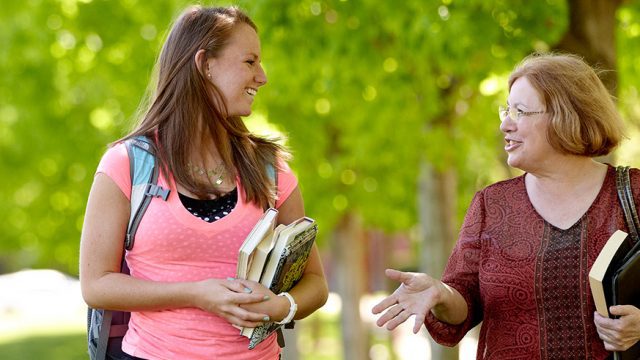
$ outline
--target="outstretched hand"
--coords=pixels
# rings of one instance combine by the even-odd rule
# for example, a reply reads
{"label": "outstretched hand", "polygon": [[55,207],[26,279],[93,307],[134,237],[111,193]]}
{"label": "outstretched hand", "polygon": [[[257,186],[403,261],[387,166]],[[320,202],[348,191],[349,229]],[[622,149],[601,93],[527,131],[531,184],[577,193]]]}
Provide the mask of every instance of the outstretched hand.
{"label": "outstretched hand", "polygon": [[226,279],[208,279],[197,283],[198,288],[196,304],[201,309],[208,312],[213,313],[225,319],[234,325],[248,327],[255,327],[270,320],[267,314],[249,311],[241,306],[242,305],[257,303],[269,300],[270,296],[264,293],[251,290],[253,283],[247,280],[230,278]]}
{"label": "outstretched hand", "polygon": [[605,349],[609,351],[624,351],[633,346],[636,342],[640,341],[640,309],[630,305],[616,305],[609,308],[611,315],[620,316],[617,320],[601,316],[599,313],[595,312],[594,321],[600,338],[604,343]]}
{"label": "outstretched hand", "polygon": [[432,278],[426,274],[420,273],[403,272],[392,269],[388,269],[384,272],[388,278],[401,282],[401,285],[390,295],[374,306],[372,309],[372,314],[378,314],[387,311],[375,322],[379,327],[386,326],[387,330],[392,330],[407,320],[410,316],[415,315],[415,320],[413,331],[415,334],[419,331],[425,320],[427,314],[438,302],[440,295],[440,290],[443,286],[441,282]]}

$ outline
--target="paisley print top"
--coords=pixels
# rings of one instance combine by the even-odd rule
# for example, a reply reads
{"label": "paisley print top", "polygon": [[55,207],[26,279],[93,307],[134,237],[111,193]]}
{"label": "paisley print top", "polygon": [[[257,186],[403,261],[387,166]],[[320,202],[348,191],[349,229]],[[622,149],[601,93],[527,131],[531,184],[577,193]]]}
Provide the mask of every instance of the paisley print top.
{"label": "paisley print top", "polygon": [[[450,346],[456,345],[471,328],[482,322],[476,359],[604,359],[610,356],[599,337],[593,320],[595,309],[588,281],[588,273],[599,252],[610,235],[618,229],[627,230],[622,210],[618,202],[615,181],[615,167],[609,166],[603,186],[589,209],[574,225],[567,229],[560,229],[547,222],[538,214],[529,200],[525,186],[524,175],[494,184],[478,192],[475,196],[466,215],[457,243],[448,261],[442,280],[460,292],[467,301],[469,312],[465,322],[454,326],[439,321],[430,313],[424,323],[436,342]],[[637,194],[640,187],[640,170],[631,169],[631,179],[636,205],[640,204]]]}

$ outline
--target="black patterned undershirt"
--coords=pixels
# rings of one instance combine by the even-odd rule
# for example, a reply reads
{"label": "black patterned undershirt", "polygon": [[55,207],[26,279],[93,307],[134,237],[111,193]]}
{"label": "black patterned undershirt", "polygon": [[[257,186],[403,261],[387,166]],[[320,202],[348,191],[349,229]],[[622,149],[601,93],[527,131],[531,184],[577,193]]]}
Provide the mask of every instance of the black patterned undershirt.
{"label": "black patterned undershirt", "polygon": [[237,188],[234,188],[233,190],[215,199],[207,200],[195,199],[187,196],[179,192],[179,197],[184,207],[193,215],[207,222],[211,223],[222,218],[230,213],[237,203]]}
{"label": "black patterned undershirt", "polygon": [[581,219],[571,227],[565,230],[560,229],[545,222],[544,238],[539,257],[540,261],[536,267],[537,276],[541,278],[535,283],[541,285],[536,290],[538,311],[540,318],[541,358],[548,359],[592,359],[591,348],[585,345],[586,334],[588,326],[593,326],[593,321],[582,315],[589,313],[585,297],[581,296],[586,288],[586,276],[581,276],[587,267],[583,238],[586,238],[587,220]]}

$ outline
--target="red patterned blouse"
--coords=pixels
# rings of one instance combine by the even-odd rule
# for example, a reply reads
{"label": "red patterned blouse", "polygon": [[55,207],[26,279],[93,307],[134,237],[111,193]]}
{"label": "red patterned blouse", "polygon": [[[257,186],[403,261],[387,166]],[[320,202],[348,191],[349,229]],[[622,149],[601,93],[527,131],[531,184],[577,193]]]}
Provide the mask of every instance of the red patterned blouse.
{"label": "red patterned blouse", "polygon": [[[570,228],[562,230],[546,222],[534,209],[527,195],[523,176],[497,183],[477,192],[466,215],[456,246],[449,258],[442,281],[457,289],[467,301],[469,312],[465,322],[454,326],[439,321],[429,313],[425,323],[432,337],[441,344],[451,346],[456,345],[470,329],[482,321],[476,359],[606,359],[609,355],[598,336],[593,318],[595,310],[588,282],[589,269],[609,236],[617,229],[627,230],[622,211],[617,198],[614,167],[609,167],[603,186],[588,211]],[[631,169],[632,188],[640,189],[640,170]],[[636,204],[640,204],[640,199],[636,196]]]}

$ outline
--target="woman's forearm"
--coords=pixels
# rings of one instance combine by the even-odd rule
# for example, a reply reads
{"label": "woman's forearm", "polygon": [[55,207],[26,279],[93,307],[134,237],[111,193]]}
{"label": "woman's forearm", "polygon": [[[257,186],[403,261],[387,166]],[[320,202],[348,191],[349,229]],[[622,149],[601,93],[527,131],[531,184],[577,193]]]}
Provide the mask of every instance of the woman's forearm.
{"label": "woman's forearm", "polygon": [[442,291],[440,292],[442,297],[438,304],[431,309],[431,313],[439,320],[453,325],[458,325],[466,320],[468,313],[468,305],[463,296],[454,288],[446,284],[442,283]]}
{"label": "woman's forearm", "polygon": [[198,283],[188,282],[159,282],[137,279],[125,274],[115,273],[110,273],[86,283],[82,288],[82,293],[85,301],[90,307],[113,310],[140,311],[149,311],[173,308],[195,307],[195,289]]}
{"label": "woman's forearm", "polygon": [[296,300],[298,308],[294,319],[303,319],[325,304],[328,297],[328,288],[324,277],[313,273],[307,273],[295,287],[289,292]]}

